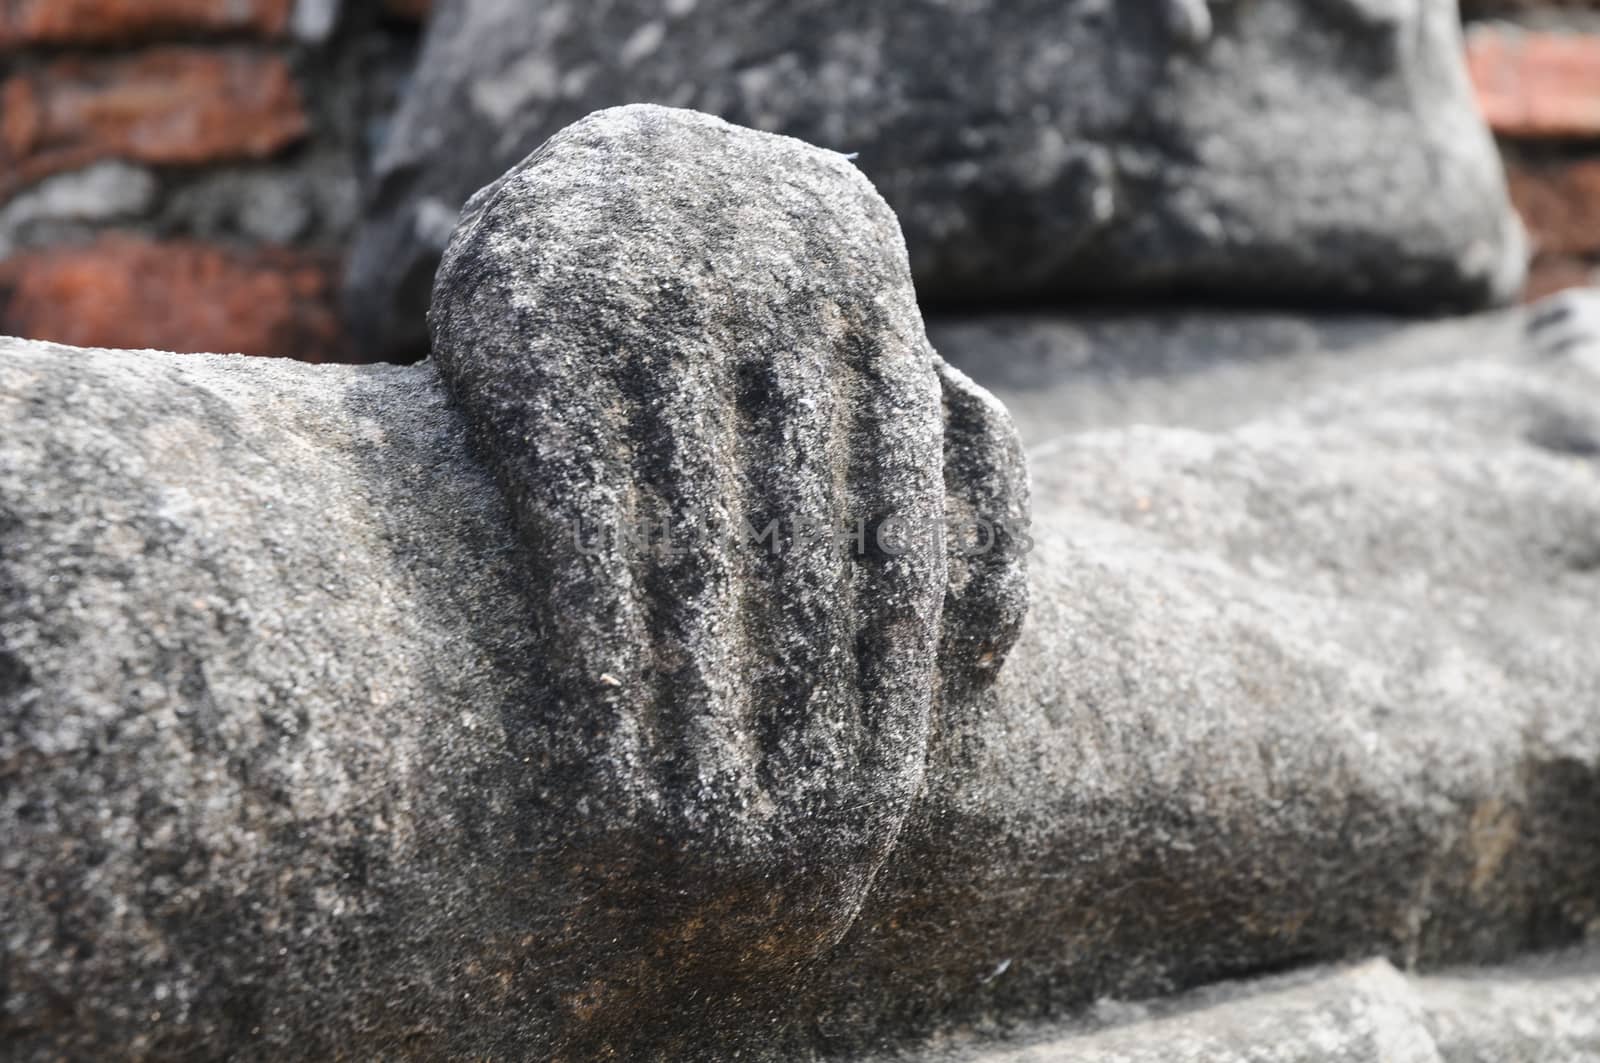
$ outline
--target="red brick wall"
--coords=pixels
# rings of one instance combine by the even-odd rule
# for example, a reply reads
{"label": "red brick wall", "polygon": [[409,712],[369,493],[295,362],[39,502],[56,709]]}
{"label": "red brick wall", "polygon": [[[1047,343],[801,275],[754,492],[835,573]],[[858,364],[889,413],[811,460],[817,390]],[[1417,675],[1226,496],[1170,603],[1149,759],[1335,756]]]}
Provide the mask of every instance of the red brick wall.
{"label": "red brick wall", "polygon": [[[361,164],[409,60],[428,0],[0,0],[0,332],[93,345],[289,355],[315,360],[360,360],[339,330],[335,301],[341,251],[356,220]],[[1485,114],[1503,143],[1514,200],[1531,230],[1537,254],[1530,296],[1592,280],[1600,263],[1600,0],[1467,0],[1469,64]]]}
{"label": "red brick wall", "polygon": [[315,360],[356,360],[340,331],[335,307],[339,254],[355,220],[364,129],[359,103],[385,71],[362,57],[385,48],[373,35],[393,35],[389,66],[408,62],[425,2],[384,0],[382,7],[341,0],[0,0],[0,332],[86,345],[289,355]]}
{"label": "red brick wall", "polygon": [[1544,17],[1527,26],[1507,21],[1487,21],[1469,27],[1467,57],[1483,112],[1501,140],[1512,197],[1531,235],[1535,254],[1528,295],[1532,297],[1600,280],[1600,26],[1590,17],[1574,15],[1570,25],[1563,25],[1555,5],[1522,5]]}

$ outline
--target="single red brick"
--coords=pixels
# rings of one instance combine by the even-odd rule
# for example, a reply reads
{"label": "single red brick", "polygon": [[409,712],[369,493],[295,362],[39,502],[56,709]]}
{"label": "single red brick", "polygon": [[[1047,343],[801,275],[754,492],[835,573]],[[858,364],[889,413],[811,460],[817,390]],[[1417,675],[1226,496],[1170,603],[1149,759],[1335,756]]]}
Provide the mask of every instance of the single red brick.
{"label": "single red brick", "polygon": [[43,43],[114,43],[178,33],[250,33],[269,37],[284,33],[292,10],[292,0],[0,0],[0,48]]}
{"label": "single red brick", "polygon": [[273,248],[240,251],[187,240],[160,241],[124,234],[109,234],[85,246],[58,247],[24,252],[0,262],[0,333],[91,347],[152,348],[180,352],[214,352],[288,356],[316,362],[343,360],[344,345],[336,309],[337,264],[328,257]]}
{"label": "single red brick", "polygon": [[1528,280],[1523,293],[1524,302],[1532,302],[1566,289],[1594,286],[1600,278],[1600,264],[1573,256],[1555,255],[1542,255],[1535,258],[1530,268]]}
{"label": "single red brick", "polygon": [[290,70],[281,57],[231,49],[159,48],[130,57],[106,59],[65,59],[0,82],[0,199],[44,176],[112,156],[158,164],[196,164],[227,159],[268,157],[305,135],[309,125]]}
{"label": "single red brick", "polygon": [[1467,62],[1482,113],[1495,132],[1514,137],[1600,137],[1600,35],[1543,33],[1496,27],[1479,27],[1468,36]]}
{"label": "single red brick", "polygon": [[1600,254],[1600,158],[1557,165],[1526,167],[1513,164],[1508,166],[1509,187],[1513,201],[1540,252],[1567,255]]}

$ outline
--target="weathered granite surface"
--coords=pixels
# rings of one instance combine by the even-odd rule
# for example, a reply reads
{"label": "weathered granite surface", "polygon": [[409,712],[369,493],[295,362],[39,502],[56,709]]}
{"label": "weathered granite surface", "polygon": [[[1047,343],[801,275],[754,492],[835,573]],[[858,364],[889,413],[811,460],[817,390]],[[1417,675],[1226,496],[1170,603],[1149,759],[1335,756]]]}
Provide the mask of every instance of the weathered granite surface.
{"label": "weathered granite surface", "polygon": [[[1233,973],[1378,950],[1403,963],[1494,959],[1510,941],[1553,944],[1593,932],[1597,921],[1600,671],[1586,635],[1599,602],[1600,373],[1576,358],[1465,343],[1449,366],[1399,369],[1304,394],[1275,412],[1217,432],[1137,424],[1062,435],[1029,448],[1034,514],[1029,621],[991,698],[966,717],[959,760],[929,769],[930,793],[846,946],[865,970],[854,991],[877,984],[911,1016],[1025,1012],[1045,983],[1053,1000],[1127,994]],[[1506,335],[1502,321],[1487,320],[1478,339]],[[863,1006],[839,999],[838,1014],[860,1014]],[[1424,328],[1408,342],[1429,347]]]}
{"label": "weathered granite surface", "polygon": [[929,316],[928,333],[939,353],[1003,401],[1026,444],[1033,447],[1065,434],[1145,424],[1219,432],[1261,419],[1325,390],[1351,387],[1404,370],[1443,369],[1466,360],[1519,361],[1525,347],[1521,314],[1408,319],[1369,313],[1318,315],[1260,308],[1185,308],[1181,305],[1138,310],[1127,308],[1087,312],[1045,311]]}
{"label": "weathered granite surface", "polygon": [[1506,1063],[1528,1059],[1581,1063],[1600,1058],[1600,954],[1591,948],[1538,956],[1507,966],[1406,976],[1382,960],[1216,985],[1161,1001],[1133,1002],[1104,999],[1072,1022],[1020,1027],[994,1045],[971,1035],[952,1037],[920,1047],[915,1057],[925,1063],[1163,1063],[1174,1060],[1202,1060],[1206,1063]]}
{"label": "weathered granite surface", "polygon": [[[1512,315],[1440,326],[1460,344],[1353,382],[1331,379],[1212,428],[1136,426],[1034,436],[1027,616],[1013,646],[1021,569],[1007,550],[990,567],[931,548],[821,562],[701,544],[669,564],[635,541],[588,553],[558,535],[569,515],[623,515],[687,501],[740,512],[804,499],[930,515],[1020,505],[1020,457],[994,401],[942,365],[923,336],[891,215],[837,155],[680,113],[630,108],[569,130],[483,201],[458,240],[435,304],[441,358],[413,367],[343,367],[0,342],[0,790],[4,1054],[12,1058],[287,1057],[846,1058],[1073,1013],[1103,997],[1143,998],[1259,972],[1382,955],[1399,964],[1484,963],[1600,930],[1600,659],[1590,634],[1600,593],[1600,375],[1581,343],[1523,342]],[[1461,1054],[1488,1035],[1462,1019]],[[569,184],[599,167],[603,188]]]}
{"label": "weathered granite surface", "polygon": [[[642,106],[600,112],[575,124],[472,201],[440,270],[430,316],[437,365],[502,487],[524,550],[526,591],[543,613],[533,634],[537,692],[512,740],[540,770],[536,801],[522,810],[543,854],[593,854],[559,888],[586,906],[568,914],[591,937],[636,933],[640,911],[655,912],[651,933],[676,943],[651,976],[672,1009],[678,983],[707,977],[736,986],[757,972],[783,979],[836,944],[853,921],[922,784],[931,712],[941,692],[963,697],[994,680],[1027,610],[1021,554],[1004,530],[983,557],[948,567],[939,532],[961,511],[1026,529],[1026,481],[1020,447],[1002,407],[939,362],[925,337],[894,216],[858,170],[840,155],[689,112]],[[604,973],[586,958],[585,984],[609,986],[592,1008],[640,1006],[616,991],[642,957],[626,955],[627,968]],[[619,926],[593,913],[593,896],[605,896]]]}
{"label": "weathered granite surface", "polygon": [[412,356],[427,349],[422,317],[434,271],[463,201],[567,124],[600,107],[641,102],[686,106],[853,154],[901,218],[921,297],[943,304],[1189,292],[1372,307],[1474,307],[1515,294],[1523,271],[1523,239],[1507,204],[1500,166],[1465,79],[1456,4],[1449,0],[1342,0],[1244,4],[1217,0],[927,0],[890,4],[779,0],[676,0],[665,5],[624,0],[439,0],[416,75],[379,157],[347,280],[351,321],[372,351]]}

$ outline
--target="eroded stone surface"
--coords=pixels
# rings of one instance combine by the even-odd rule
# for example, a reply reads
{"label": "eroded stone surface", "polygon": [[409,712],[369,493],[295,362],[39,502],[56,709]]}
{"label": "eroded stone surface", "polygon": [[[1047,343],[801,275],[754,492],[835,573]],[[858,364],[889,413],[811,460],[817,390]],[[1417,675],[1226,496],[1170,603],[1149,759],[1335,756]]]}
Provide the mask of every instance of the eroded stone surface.
{"label": "eroded stone surface", "polygon": [[1099,1001],[1086,1015],[1070,1023],[1011,1030],[1001,1045],[983,1045],[970,1036],[923,1047],[916,1058],[924,1063],[1158,1063],[1177,1059],[1224,1063],[1369,1063],[1504,1063],[1508,1060],[1588,1060],[1600,1053],[1600,1024],[1596,1004],[1600,990],[1600,954],[1591,948],[1537,956],[1512,965],[1423,976],[1403,974],[1386,961],[1374,961],[1220,984],[1157,1002]]}
{"label": "eroded stone surface", "polygon": [[692,502],[730,518],[800,502],[927,515],[1027,511],[1017,442],[995,401],[938,360],[923,336],[891,215],[844,158],[693,114],[624,108],[571,129],[482,199],[447,264],[436,304],[439,363],[362,369],[0,343],[0,681],[6,1041],[17,1054],[629,1058],[844,1058],[948,1035],[1263,971],[1381,953],[1402,964],[1480,963],[1600,930],[1600,671],[1591,629],[1600,563],[1600,374],[1576,345],[1523,341],[1516,316],[1446,325],[1426,357],[1182,427],[1105,425],[1033,443],[1028,567],[926,547],[828,562],[691,543],[671,562],[633,543],[581,550],[569,530]]}
{"label": "eroded stone surface", "polygon": [[[18,883],[21,968],[6,1003],[12,1024],[47,1044],[141,1051],[330,1051],[366,1043],[423,1056],[462,1049],[570,1056],[748,1037],[741,1006],[774,1015],[848,929],[921,787],[934,706],[991,685],[1019,628],[1027,599],[1017,535],[1028,520],[1022,453],[1002,408],[934,355],[922,331],[894,215],[842,156],[689,113],[634,107],[581,122],[498,185],[458,236],[435,303],[441,370],[465,417],[445,411],[436,366],[311,378],[207,356],[179,362],[90,353],[72,374],[51,372],[53,348],[12,348],[6,421],[31,442],[9,451],[5,491],[11,759],[28,767],[9,808],[25,826],[7,867]],[[65,511],[23,485],[89,473],[105,445],[118,451],[117,484]],[[939,532],[948,512],[1003,525],[987,553],[948,564]],[[93,973],[51,927],[54,904],[99,957]],[[671,527],[674,553],[638,541],[646,520]],[[141,1037],[141,1000],[174,1001]],[[479,1034],[442,1019],[461,997]],[[117,790],[109,804],[86,808],[72,793]],[[251,1041],[266,1014],[298,1018]],[[361,1037],[331,1028],[354,1014],[370,1025]],[[826,543],[804,542],[806,521],[829,530]],[[57,1013],[70,981],[90,987]],[[487,466],[504,494],[484,496]]]}
{"label": "eroded stone surface", "polygon": [[852,153],[901,218],[921,296],[936,303],[974,303],[1184,290],[1246,297],[1391,307],[1474,305],[1515,294],[1522,276],[1522,238],[1508,207],[1498,162],[1465,78],[1457,13],[1451,1],[1247,4],[1183,0],[970,0],[884,5],[703,0],[674,4],[452,0],[436,10],[418,72],[378,161],[368,220],[354,249],[349,285],[353,324],[373,350],[395,356],[425,349],[422,309],[449,227],[433,224],[563,126],[600,107],[649,101],[693,108]]}
{"label": "eroded stone surface", "polygon": [[[549,851],[598,852],[651,870],[622,882],[610,864],[586,870],[573,892],[610,892],[627,922],[641,909],[662,912],[660,932],[681,942],[662,979],[685,960],[727,978],[752,965],[786,976],[842,937],[891,847],[922,780],[931,708],[942,669],[995,676],[1027,605],[1019,555],[1001,542],[949,580],[940,538],[948,507],[1026,526],[1026,489],[1020,450],[1003,409],[952,370],[942,373],[924,335],[895,218],[864,177],[843,156],[690,112],[637,106],[598,113],[569,128],[471,202],[439,273],[431,315],[437,361],[504,488],[529,558],[529,591],[549,609],[537,635],[540,695],[522,734],[527,757],[545,767],[536,818]],[[697,904],[672,926],[673,899],[711,884],[709,868],[729,869],[727,909],[713,922]]]}
{"label": "eroded stone surface", "polygon": [[[1516,330],[1492,319],[1476,335],[1454,322],[1455,357],[1323,386],[1213,430],[1132,424],[1059,435],[1030,447],[1034,515],[1028,623],[999,681],[955,741],[933,747],[928,790],[841,952],[828,1029],[882,1020],[885,1008],[906,1024],[1029,1012],[1049,985],[1055,1000],[1140,995],[1253,969],[1381,951],[1402,962],[1488,961],[1523,947],[1577,941],[1600,923],[1600,840],[1591,827],[1600,792],[1600,663],[1584,634],[1594,613],[1600,518],[1600,378],[1582,358],[1518,350]],[[1177,334],[1207,334],[1202,321]]]}
{"label": "eroded stone surface", "polygon": [[619,956],[673,956],[686,939],[656,933],[702,905],[708,919],[755,918],[767,896],[689,885],[679,907],[644,911],[563,889],[593,865],[548,858],[551,803],[526,737],[537,701],[538,625],[560,617],[523,590],[527,574],[500,491],[475,459],[432,367],[348,369],[241,359],[77,351],[11,343],[5,353],[4,575],[7,849],[8,1032],[16,1045],[116,1052],[490,1054],[602,1044],[654,1052],[859,1050],[993,1015],[1045,1015],[1106,995],[1145,996],[1245,969],[1383,951],[1401,960],[1479,960],[1574,937],[1595,926],[1596,672],[1590,643],[1597,497],[1593,459],[1545,430],[1560,421],[1577,440],[1596,404],[1577,361],[1509,359],[1408,373],[1227,432],[1108,428],[1036,452],[1030,619],[997,684],[936,714],[921,798],[842,941],[788,978],[758,960],[742,992],[678,952],[693,977],[664,986],[649,962],[616,975]]}

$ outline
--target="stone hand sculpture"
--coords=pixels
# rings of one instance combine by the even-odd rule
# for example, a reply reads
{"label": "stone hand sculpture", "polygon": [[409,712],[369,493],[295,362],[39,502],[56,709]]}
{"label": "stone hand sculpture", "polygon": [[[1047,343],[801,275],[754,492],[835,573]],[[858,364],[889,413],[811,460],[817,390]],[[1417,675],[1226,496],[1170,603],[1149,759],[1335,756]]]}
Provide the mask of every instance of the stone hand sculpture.
{"label": "stone hand sculpture", "polygon": [[[894,215],[845,157],[692,113],[640,106],[601,113],[564,132],[476,199],[441,270],[432,314],[439,356],[425,367],[313,373],[286,364],[95,355],[64,373],[48,358],[13,350],[7,359],[6,598],[7,813],[16,819],[7,1021],[42,1044],[184,1053],[391,1046],[428,1056],[465,1044],[437,1022],[445,999],[482,1013],[487,1045],[587,1055],[674,1015],[682,1037],[700,1004],[779,999],[849,929],[923,785],[934,714],[993,681],[1024,619],[1026,482],[1019,444],[1001,406],[940,360],[926,341]],[[987,529],[982,550],[947,551],[943,533],[958,519]],[[67,496],[34,487],[77,478]],[[681,538],[667,550],[643,525]]]}
{"label": "stone hand sculpture", "polygon": [[[438,368],[503,490],[525,554],[527,591],[540,606],[534,633],[537,695],[506,721],[508,737],[539,770],[531,810],[540,849],[558,866],[582,865],[570,891],[602,898],[630,924],[652,911],[652,932],[676,943],[659,975],[669,985],[692,969],[732,980],[752,966],[785,975],[837,943],[855,917],[923,782],[931,716],[944,688],[958,695],[996,674],[1021,625],[1027,596],[1016,532],[1025,532],[1026,490],[1021,451],[1003,408],[939,359],[926,341],[894,215],[847,159],[788,139],[744,131],[701,115],[640,106],[603,112],[569,128],[471,202],[440,270],[431,315]],[[947,517],[978,516],[998,530],[982,552],[947,568]]]}
{"label": "stone hand sculpture", "polygon": [[[436,358],[415,366],[342,367],[0,343],[0,860],[4,1054],[108,1058],[782,1058],[865,1055],[927,1036],[1281,967],[1382,952],[1398,963],[1477,962],[1580,938],[1597,924],[1600,669],[1591,641],[1600,527],[1600,386],[1590,364],[1555,351],[1391,375],[1227,431],[1112,429],[1042,444],[1025,461],[1003,407],[938,358],[925,337],[895,216],[844,156],[686,111],[631,106],[592,115],[555,138],[471,202],[442,265],[431,310]],[[985,550],[935,529],[993,528]],[[1380,970],[1357,996],[1398,981]]]}

